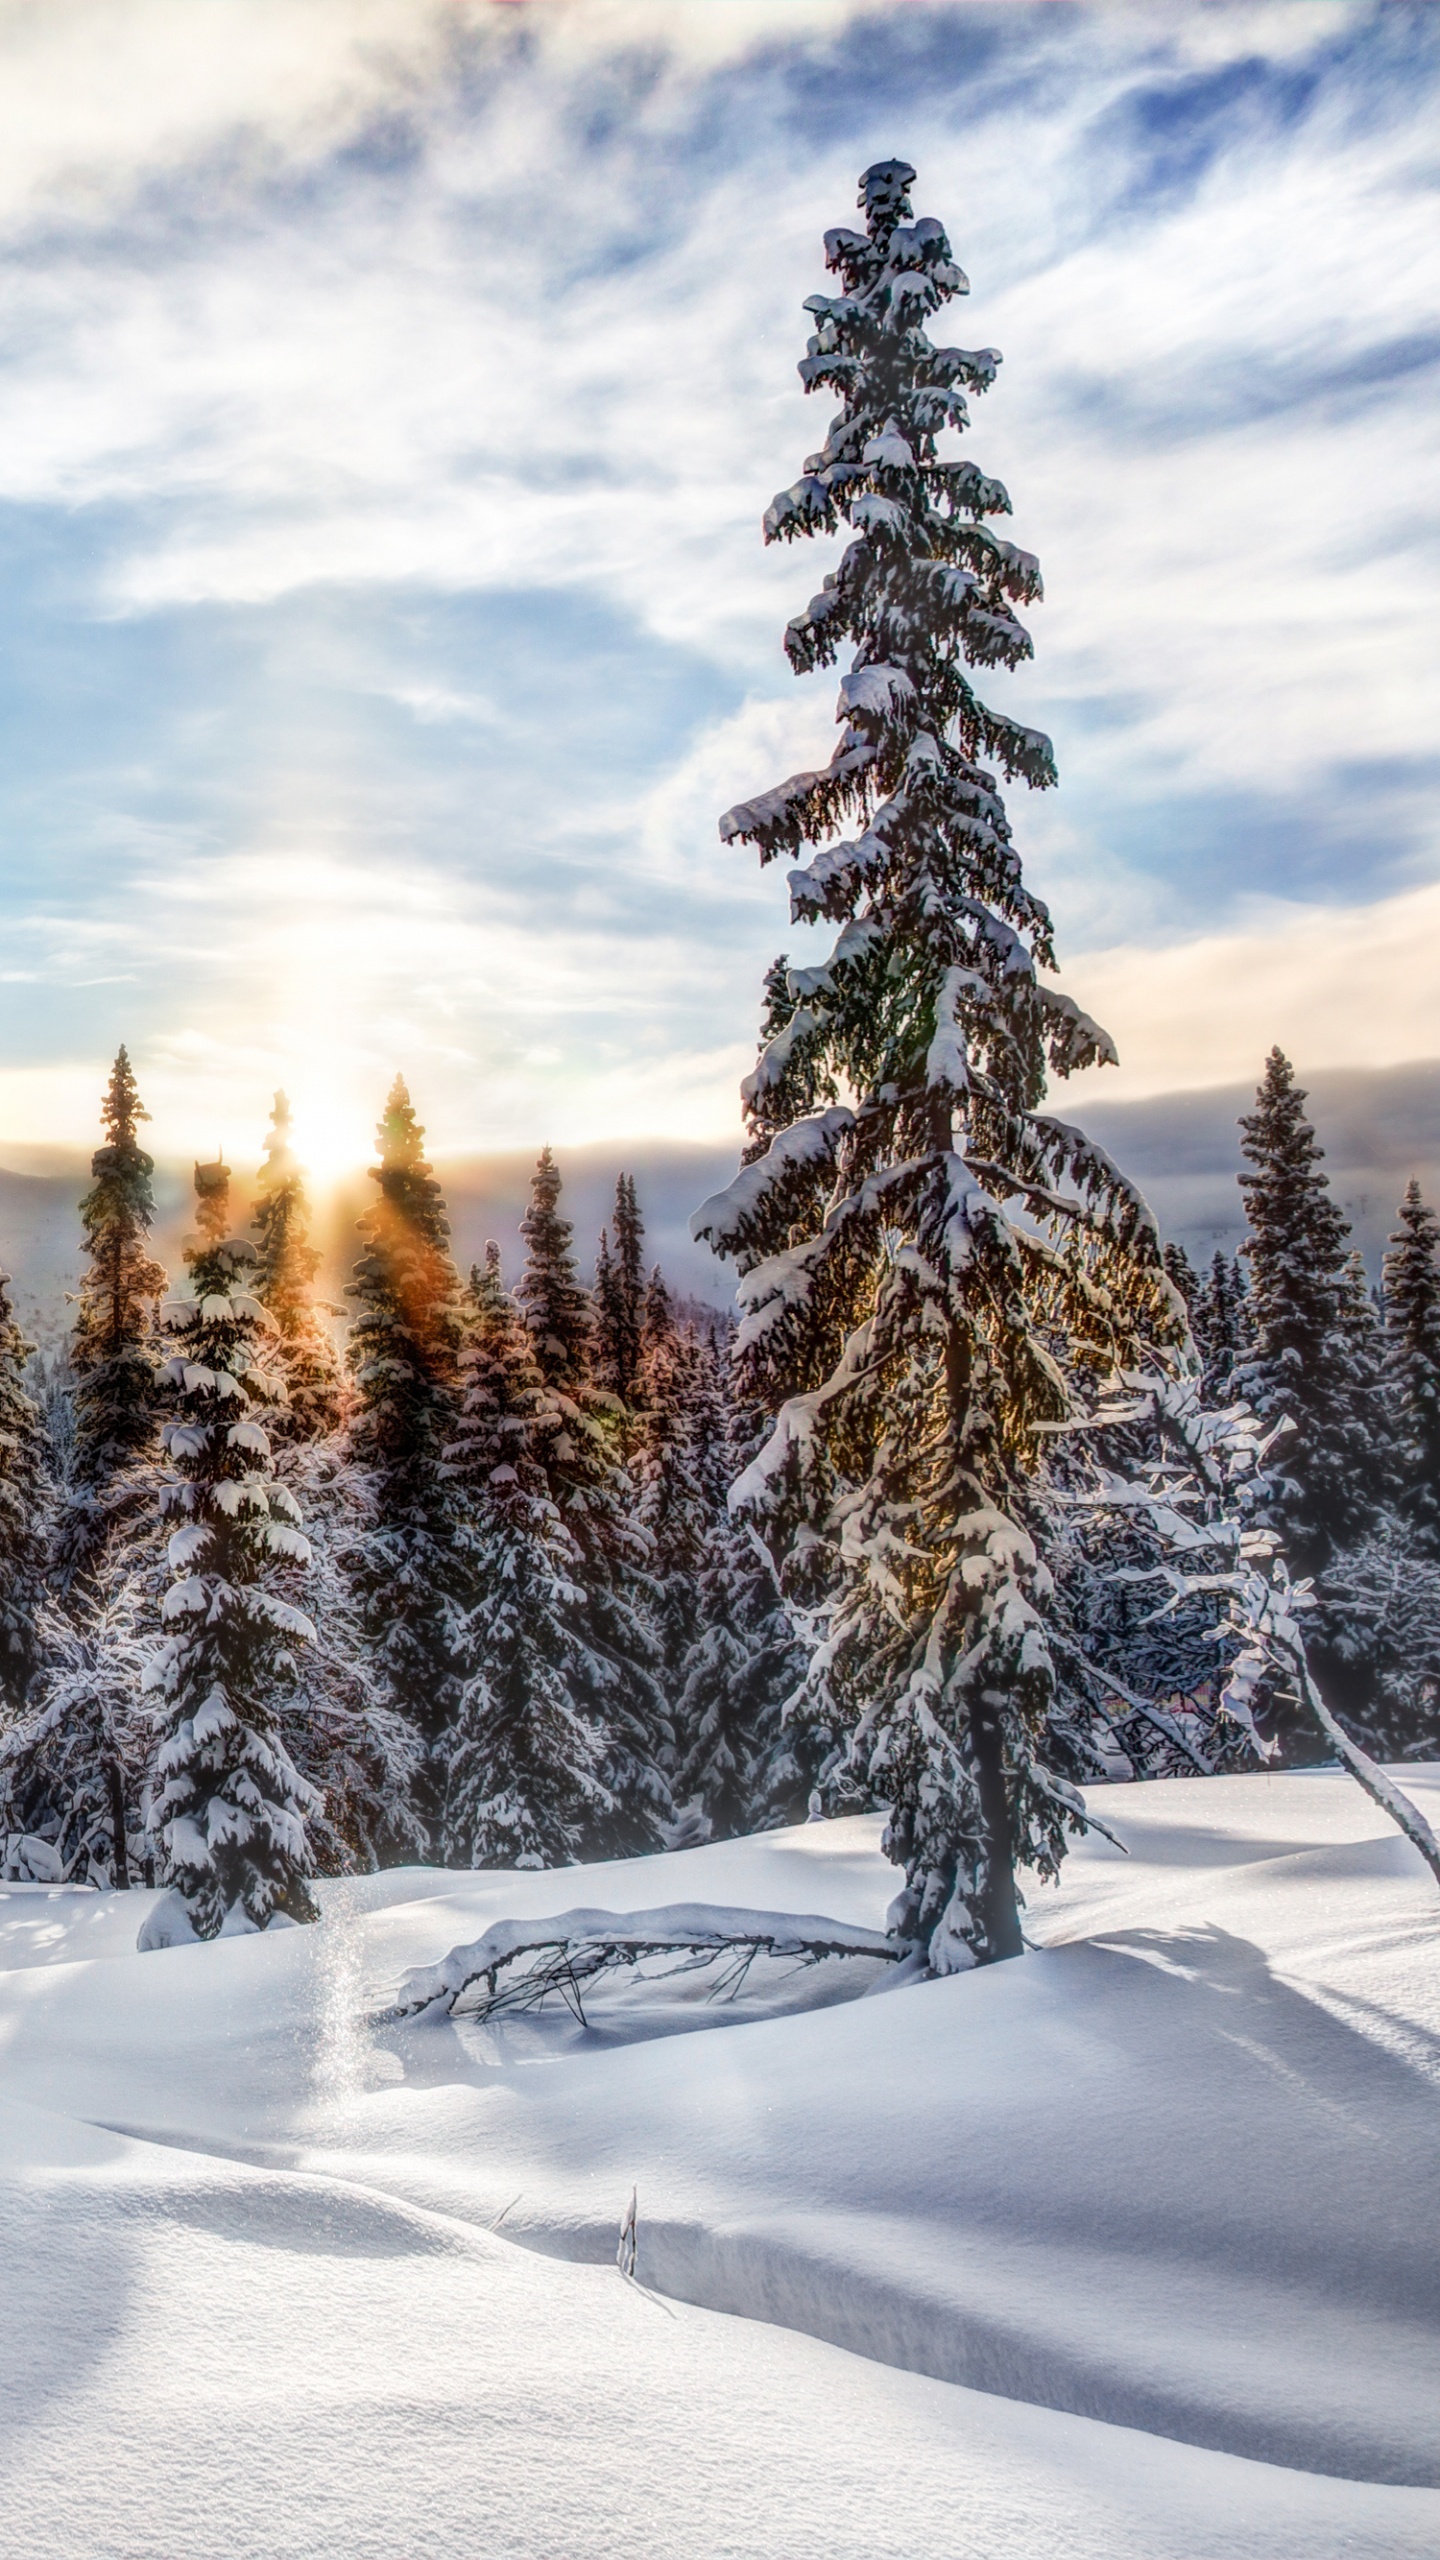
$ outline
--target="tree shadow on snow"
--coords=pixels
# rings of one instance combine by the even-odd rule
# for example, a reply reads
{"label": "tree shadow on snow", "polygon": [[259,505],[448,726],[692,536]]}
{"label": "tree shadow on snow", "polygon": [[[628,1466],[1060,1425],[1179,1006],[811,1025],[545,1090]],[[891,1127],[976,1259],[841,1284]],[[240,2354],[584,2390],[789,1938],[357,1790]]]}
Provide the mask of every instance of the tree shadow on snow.
{"label": "tree shadow on snow", "polygon": [[[44,2186],[23,2184],[5,2175],[0,2190],[0,2485],[22,2453],[22,2433],[40,2425],[53,2405],[73,2398],[90,2372],[110,2357],[126,2328],[138,2281],[135,2251],[126,2235],[96,2215],[93,2197],[78,2185],[65,2194]],[[0,2490],[0,2515],[7,2510]]]}

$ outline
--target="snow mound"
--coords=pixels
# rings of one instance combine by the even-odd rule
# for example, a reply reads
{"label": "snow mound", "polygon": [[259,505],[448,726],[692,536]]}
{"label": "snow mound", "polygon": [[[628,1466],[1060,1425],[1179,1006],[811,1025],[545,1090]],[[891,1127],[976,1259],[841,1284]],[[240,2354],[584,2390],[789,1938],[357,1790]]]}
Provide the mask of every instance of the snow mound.
{"label": "snow mound", "polygon": [[[700,1904],[679,1904],[628,1914],[581,1908],[538,1920],[496,1922],[478,1940],[456,1947],[438,1964],[409,1972],[394,2003],[375,2023],[384,2025],[442,2008],[453,2016],[467,1994],[471,2008],[483,2001],[487,2019],[500,2004],[535,2007],[543,1997],[562,1993],[581,2026],[580,1989],[625,1966],[647,1987],[703,1971],[712,1975],[708,1996],[733,1996],[761,1957],[788,1963],[790,1973],[836,1958],[863,1958],[893,1965],[897,1953],[885,1935],[814,1915],[797,1916]],[[500,1989],[498,1977],[526,1957],[532,1959]],[[661,1973],[642,1971],[649,1959],[661,1963]]]}
{"label": "snow mound", "polygon": [[[325,1886],[326,1925],[134,1954],[136,1924],[156,1897],[0,1887],[0,2239],[7,2317],[0,2327],[3,2560],[153,2560],[183,2545],[204,2560],[537,2560],[602,2551],[640,2560],[1416,2560],[1440,2547],[1440,2291],[1432,2235],[1440,2052],[1440,1910],[1420,1859],[1344,1778],[1319,1772],[1107,1789],[1103,1812],[1131,1854],[1092,1837],[1026,1915],[1034,1954],[990,1971],[778,2015],[771,1995],[731,2009],[652,1984],[587,2029],[574,2015],[372,2021],[403,1976],[496,1935],[687,1905],[875,1933],[894,1888],[871,1821],[849,1821],[580,1872],[449,1875],[412,1870]],[[636,2285],[615,2272],[617,2226],[636,2189]],[[1440,1771],[1406,1771],[1406,1781],[1440,1811]]]}

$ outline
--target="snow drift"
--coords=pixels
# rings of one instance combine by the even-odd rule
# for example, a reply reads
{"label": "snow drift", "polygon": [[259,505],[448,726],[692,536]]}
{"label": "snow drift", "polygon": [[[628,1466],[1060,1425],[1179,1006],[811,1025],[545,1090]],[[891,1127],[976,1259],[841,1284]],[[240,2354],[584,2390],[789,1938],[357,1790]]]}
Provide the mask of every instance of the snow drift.
{"label": "snow drift", "polygon": [[[584,2028],[564,2008],[487,2025],[443,2012],[373,2024],[409,1974],[509,1923],[707,1903],[879,1928],[894,1885],[871,1821],[839,1822],[605,1869],[462,1877],[411,1870],[324,1886],[325,1926],[134,1954],[144,1899],[16,1885],[0,1893],[0,2210],[7,2318],[0,2331],[0,2553],[159,2560],[183,2543],[206,2560],[614,2553],[882,2560],[1223,2560],[1429,2553],[1440,2544],[1440,2290],[1432,2234],[1440,2044],[1440,1912],[1420,1859],[1342,1777],[1328,1773],[1184,1781],[1107,1791],[1104,1810],[1131,1855],[1091,1837],[1027,1917],[1036,1952],[1015,1965],[907,1989],[874,1964],[765,1968],[727,2006],[688,1977],[587,1991]],[[616,2228],[635,2188],[637,2288],[615,2274]],[[1433,1813],[1440,1771],[1405,1773]]]}

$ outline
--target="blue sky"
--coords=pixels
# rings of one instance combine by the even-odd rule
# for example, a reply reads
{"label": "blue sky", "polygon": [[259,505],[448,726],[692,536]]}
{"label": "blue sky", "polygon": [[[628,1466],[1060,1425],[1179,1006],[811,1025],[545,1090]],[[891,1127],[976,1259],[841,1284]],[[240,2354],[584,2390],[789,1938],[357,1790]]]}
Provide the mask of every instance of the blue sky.
{"label": "blue sky", "polygon": [[782,879],[717,843],[717,812],[829,751],[834,682],[791,678],[778,639],[828,564],[823,550],[763,552],[758,517],[825,431],[794,377],[825,226],[850,219],[859,169],[902,151],[973,283],[949,333],[1006,358],[968,444],[1012,488],[1016,532],[1046,569],[1033,664],[1005,692],[1058,746],[1061,790],[1013,809],[1034,878],[1054,903],[1068,982],[1121,1040],[1119,1095],[1233,1080],[1280,1037],[1306,1069],[1436,1055],[1440,962],[1435,525],[1440,16],[1427,6],[983,7],[806,0],[590,0],[426,7],[423,0],[51,0],[0,10],[0,1142],[88,1142],[105,1060],[129,1041],[167,1153],[225,1143],[246,1161],[275,1082],[291,1086],[310,1155],[325,1170],[363,1155],[384,1084],[402,1066],[440,1148],[726,1133],[753,1042],[760,971],[791,933]]}

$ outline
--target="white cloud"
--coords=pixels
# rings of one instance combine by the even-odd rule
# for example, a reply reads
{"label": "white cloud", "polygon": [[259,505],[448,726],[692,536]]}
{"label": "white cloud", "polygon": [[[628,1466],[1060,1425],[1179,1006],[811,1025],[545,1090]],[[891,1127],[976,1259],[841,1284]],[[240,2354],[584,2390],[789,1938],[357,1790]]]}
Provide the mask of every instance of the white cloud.
{"label": "white cloud", "polygon": [[[807,568],[760,555],[754,519],[824,426],[793,383],[801,295],[819,280],[818,229],[849,206],[858,142],[783,138],[758,119],[746,159],[699,180],[633,258],[634,204],[713,50],[739,57],[763,35],[837,34],[853,11],[651,6],[541,11],[524,52],[495,41],[484,96],[460,109],[441,75],[435,13],[367,7],[255,12],[234,1],[209,43],[241,70],[232,121],[318,150],[388,103],[412,111],[425,143],[413,171],[333,176],[310,207],[229,181],[219,225],[144,226],[93,256],[86,232],[10,273],[6,324],[17,356],[0,399],[0,489],[71,504],[164,498],[110,555],[109,596],[122,611],[215,597],[253,603],[319,580],[492,586],[582,583],[606,591],[664,636],[754,664]],[[1435,571],[1406,539],[1433,508],[1434,404],[1401,383],[1388,401],[1205,424],[1225,386],[1336,362],[1432,325],[1429,202],[1401,182],[1422,139],[1397,112],[1352,134],[1311,125],[1247,154],[1244,128],[1184,209],[1096,226],[1073,172],[1083,135],[1152,58],[1290,44],[1314,12],[1177,12],[1163,48],[1128,11],[1057,32],[1050,88],[1017,112],[958,130],[951,101],[917,103],[909,146],[975,271],[974,333],[1005,348],[1001,385],[977,417],[976,448],[1015,483],[1021,533],[1043,551],[1050,591],[1027,701],[1128,696],[1139,716],[1122,731],[1126,786],[1170,776],[1289,783],[1327,739],[1316,695],[1340,688],[1373,754],[1405,753],[1423,729],[1424,640],[1437,606]],[[201,76],[198,57],[163,118],[98,120],[135,178],[187,138],[195,150],[223,133],[224,82]],[[609,140],[576,151],[577,87],[622,40],[642,36],[671,59]],[[85,53],[92,14],[64,8],[33,108],[58,145],[69,133],[58,64]],[[161,5],[135,13],[125,97],[146,87],[152,42],[190,16]],[[1197,417],[1181,437],[1126,431],[1127,414],[1192,403]],[[266,71],[288,26],[296,80]]]}
{"label": "white cloud", "polygon": [[1062,1088],[1076,1104],[1089,1093],[1120,1098],[1257,1078],[1270,1047],[1278,1043],[1307,1073],[1323,1067],[1382,1067],[1440,1054],[1440,886],[1432,885],[1360,908],[1260,906],[1244,928],[1160,948],[1122,945],[1088,953],[1063,982],[1116,1039],[1121,1069],[1090,1071]]}
{"label": "white cloud", "polygon": [[[289,1091],[310,1162],[325,1175],[365,1156],[382,1097],[395,1071],[405,1072],[437,1149],[503,1148],[544,1132],[571,1145],[610,1135],[729,1136],[738,1125],[738,1083],[753,1059],[753,1040],[707,1040],[703,1026],[727,1017],[747,1032],[755,1014],[754,969],[676,932],[666,907],[628,934],[618,976],[613,931],[574,918],[538,935],[521,891],[464,883],[424,864],[358,861],[296,841],[151,871],[131,886],[127,946],[137,960],[162,937],[174,990],[165,1027],[132,1046],[144,1094],[168,1154],[225,1146],[240,1163],[253,1153],[275,1086]],[[42,1145],[85,1136],[107,1063],[87,1045],[82,1058],[0,1071],[0,1129]]]}
{"label": "white cloud", "polygon": [[222,143],[259,165],[276,167],[335,148],[366,121],[439,72],[449,24],[481,12],[399,0],[206,0],[202,8],[148,0],[7,0],[0,8],[0,219],[11,224],[104,216],[134,188]]}
{"label": "white cloud", "polygon": [[[1041,551],[1051,600],[1034,616],[1039,663],[1009,688],[1027,716],[1065,729],[1067,791],[1013,812],[1052,892],[1063,948],[1100,943],[1074,977],[1123,1037],[1127,1091],[1250,1072],[1256,1044],[1293,1037],[1311,1062],[1431,1049],[1432,946],[1406,902],[1286,910],[1159,952],[1187,886],[1160,850],[1142,872],[1106,835],[1139,806],[1162,834],[1176,793],[1250,792],[1323,821],[1319,776],[1347,757],[1399,766],[1432,753],[1434,415],[1419,374],[1373,399],[1303,385],[1433,326],[1428,205],[1412,182],[1431,104],[1422,89],[1364,120],[1331,106],[1257,139],[1240,104],[1209,176],[1175,203],[1110,201],[1131,171],[1114,119],[1137,82],[1259,57],[1292,61],[1363,14],[1330,6],[1083,10],[996,18],[1027,78],[999,114],[985,79],[851,102],[847,131],[781,92],[786,45],[833,65],[862,10],[846,0],[561,0],[517,11],[401,0],[55,0],[0,12],[0,497],[94,525],[85,608],[134,621],[192,605],[256,610],[318,583],[414,596],[568,588],[718,671],[730,701],[637,779],[589,752],[570,785],[569,841],[625,875],[551,913],[548,887],[488,877],[481,811],[473,872],[381,837],[349,846],[284,798],[266,828],[218,811],[204,862],[130,845],[83,923],[27,916],[10,929],[17,971],[169,974],[152,1073],[196,1145],[252,1125],[274,1080],[305,1086],[324,1152],[364,1149],[383,1079],[405,1062],[444,1144],[731,1126],[764,957],[792,936],[781,873],[715,845],[718,810],[829,750],[829,697],[785,671],[778,635],[828,565],[823,548],[763,552],[757,517],[826,426],[794,378],[824,225],[849,216],[857,168],[877,151],[905,148],[975,280],[954,334],[1006,350],[972,448],[1015,488],[1018,537]],[[555,737],[505,731],[503,669],[450,668],[359,681],[413,715],[440,767],[468,730],[551,769]],[[1437,859],[1393,777],[1384,804],[1422,878]],[[71,1093],[60,1067],[52,1085],[0,1083],[0,1121]],[[1338,939],[1359,958],[1342,1006],[1327,953]],[[744,113],[726,107],[715,71],[746,76]],[[1399,858],[1383,825],[1375,845],[1391,890]]]}

